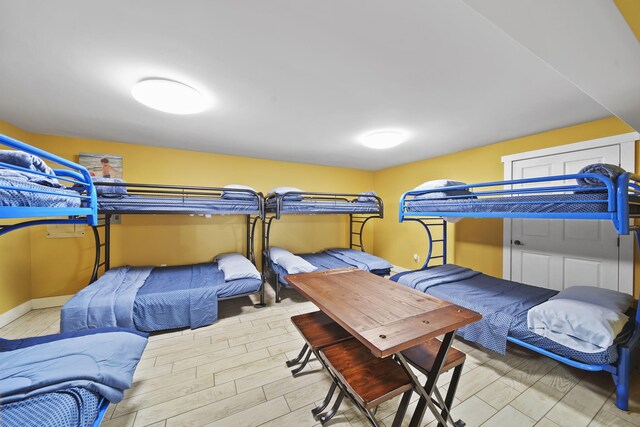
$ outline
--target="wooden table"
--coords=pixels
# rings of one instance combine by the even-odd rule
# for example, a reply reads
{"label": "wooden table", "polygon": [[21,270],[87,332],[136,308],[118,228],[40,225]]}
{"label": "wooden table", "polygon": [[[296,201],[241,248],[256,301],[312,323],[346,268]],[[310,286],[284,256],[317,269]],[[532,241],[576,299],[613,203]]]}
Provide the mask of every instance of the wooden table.
{"label": "wooden table", "polygon": [[412,371],[401,352],[409,348],[439,336],[444,335],[429,381],[436,381],[457,329],[481,319],[481,314],[457,305],[439,299],[364,271],[352,268],[291,275],[285,277],[288,283],[348,331],[371,351],[376,357],[386,357],[394,355],[412,379],[421,398],[418,407],[422,406],[422,411],[416,410],[410,426],[419,426],[424,414],[424,405],[428,406],[441,424],[447,425],[431,398]]}

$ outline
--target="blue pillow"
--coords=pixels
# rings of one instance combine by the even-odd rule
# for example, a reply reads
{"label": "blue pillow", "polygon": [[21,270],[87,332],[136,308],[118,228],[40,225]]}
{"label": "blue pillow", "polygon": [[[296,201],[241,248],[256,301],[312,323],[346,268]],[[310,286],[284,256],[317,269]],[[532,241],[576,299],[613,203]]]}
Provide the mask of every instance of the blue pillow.
{"label": "blue pillow", "polygon": [[112,186],[96,185],[102,183],[125,183],[122,179],[110,178],[94,177],[92,179],[95,185],[97,195],[105,197],[117,197],[127,195],[127,191],[125,186]]}

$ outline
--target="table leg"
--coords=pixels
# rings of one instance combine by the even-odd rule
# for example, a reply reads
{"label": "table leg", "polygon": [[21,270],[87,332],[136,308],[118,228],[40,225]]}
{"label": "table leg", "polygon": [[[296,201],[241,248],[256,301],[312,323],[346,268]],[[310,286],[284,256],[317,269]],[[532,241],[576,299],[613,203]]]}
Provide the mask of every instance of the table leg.
{"label": "table leg", "polygon": [[422,385],[411,369],[410,365],[401,353],[396,353],[397,359],[405,369],[413,382],[416,390],[421,397],[417,405],[413,416],[409,425],[411,427],[420,427],[427,406],[435,417],[439,424],[446,426],[448,424],[444,417],[440,414],[440,409],[436,406],[431,398],[431,395],[435,387],[448,352],[453,342],[455,331],[445,334],[439,350],[432,367],[430,374],[424,387]]}

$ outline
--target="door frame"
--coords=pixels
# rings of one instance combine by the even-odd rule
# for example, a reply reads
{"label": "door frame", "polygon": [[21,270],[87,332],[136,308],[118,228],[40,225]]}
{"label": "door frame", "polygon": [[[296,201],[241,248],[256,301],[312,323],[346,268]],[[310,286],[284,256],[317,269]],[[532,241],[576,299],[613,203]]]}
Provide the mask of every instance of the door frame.
{"label": "door frame", "polygon": [[[621,166],[625,170],[635,172],[635,143],[640,137],[637,131],[628,133],[568,144],[542,149],[502,156],[501,160],[504,168],[504,180],[511,180],[513,176],[513,162],[516,161],[567,153],[577,151],[616,145],[620,146]],[[618,290],[633,294],[634,254],[634,243],[633,234],[620,235],[620,248]],[[512,226],[511,219],[505,218],[503,222],[503,278],[511,281],[512,273],[512,258],[511,254]],[[506,190],[511,186],[505,186]]]}

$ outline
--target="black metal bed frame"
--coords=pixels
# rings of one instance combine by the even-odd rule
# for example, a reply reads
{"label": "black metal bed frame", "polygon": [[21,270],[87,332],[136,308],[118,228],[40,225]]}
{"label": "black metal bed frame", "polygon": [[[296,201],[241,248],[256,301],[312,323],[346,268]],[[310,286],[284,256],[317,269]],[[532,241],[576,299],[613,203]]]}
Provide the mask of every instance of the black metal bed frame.
{"label": "black metal bed frame", "polygon": [[[276,304],[281,302],[281,285],[278,275],[273,268],[269,254],[271,229],[274,219],[278,220],[283,215],[349,215],[349,249],[357,248],[364,252],[363,231],[366,224],[371,218],[384,218],[384,204],[380,197],[372,195],[364,195],[366,197],[374,199],[378,208],[376,213],[342,212],[321,209],[305,212],[284,212],[284,200],[286,196],[302,197],[304,201],[312,202],[323,201],[345,202],[347,203],[355,201],[359,197],[363,197],[362,194],[350,193],[302,192],[287,192],[280,194],[267,194],[262,234],[263,236],[262,271],[265,283],[270,283],[274,287],[276,295]],[[269,207],[269,200],[275,200],[275,209]]]}
{"label": "black metal bed frame", "polygon": [[[125,183],[99,183],[95,186],[125,187],[128,195],[138,195],[157,198],[168,197],[174,199],[181,196],[183,202],[199,200],[203,201],[220,200],[223,192],[244,193],[251,197],[255,197],[258,204],[258,214],[235,214],[246,216],[246,251],[245,255],[256,267],[255,235],[259,221],[263,221],[265,217],[264,204],[264,197],[261,193],[243,189],[212,187],[164,185]],[[98,279],[100,268],[104,268],[104,273],[111,268],[111,228],[113,215],[129,214],[142,215],[158,214],[189,215],[220,215],[220,213],[204,208],[172,210],[163,210],[160,203],[157,209],[140,210],[120,209],[98,210],[99,218],[98,225],[92,227],[95,244],[95,251],[94,264],[90,284]],[[258,291],[219,298],[219,300],[223,300],[247,296],[260,293],[260,302],[253,306],[257,308],[265,307],[265,279],[263,274],[260,287]],[[99,229],[104,229],[104,239],[101,240]],[[102,256],[104,251],[104,261]]]}

